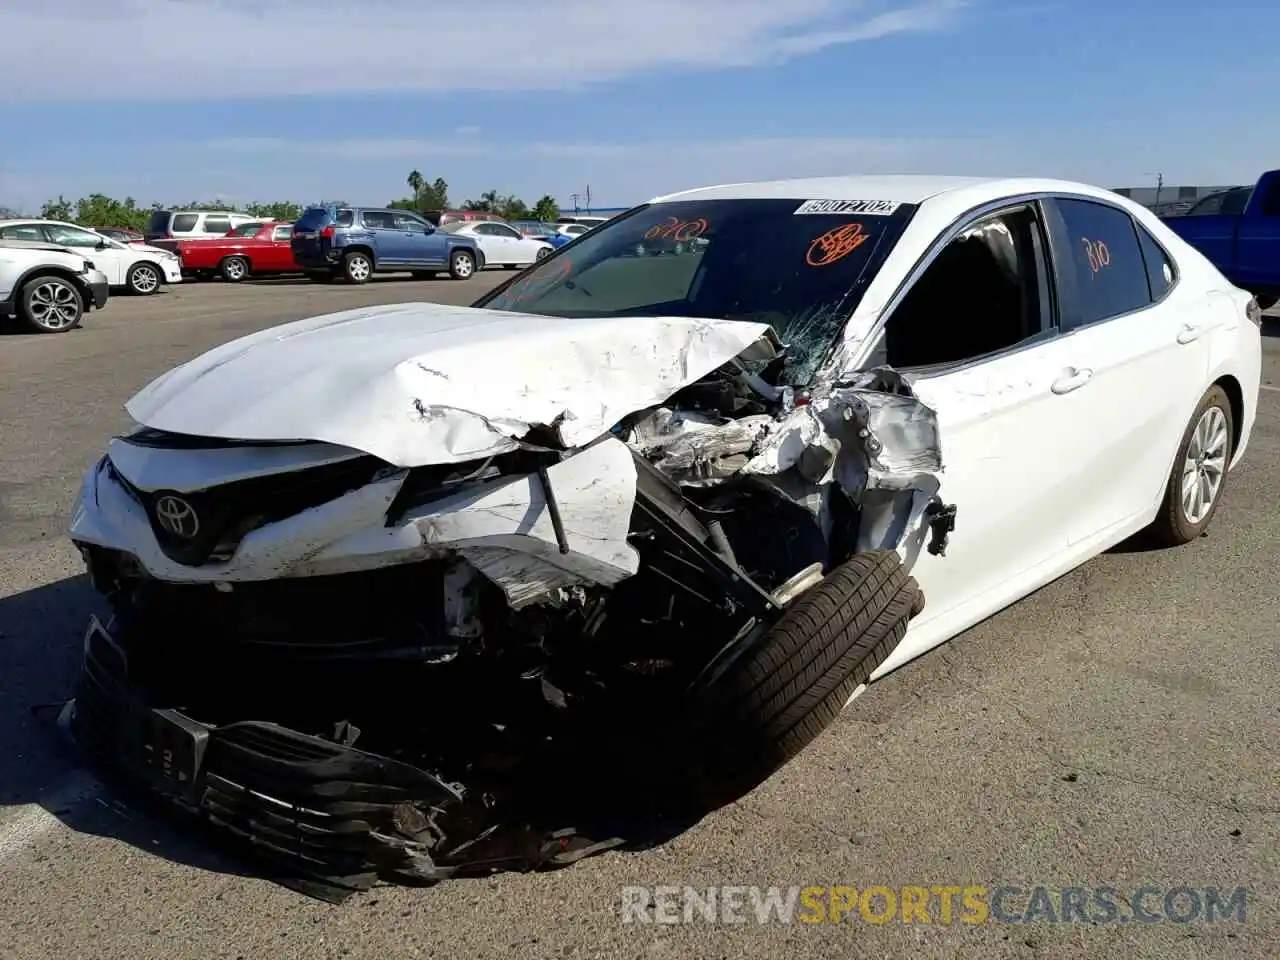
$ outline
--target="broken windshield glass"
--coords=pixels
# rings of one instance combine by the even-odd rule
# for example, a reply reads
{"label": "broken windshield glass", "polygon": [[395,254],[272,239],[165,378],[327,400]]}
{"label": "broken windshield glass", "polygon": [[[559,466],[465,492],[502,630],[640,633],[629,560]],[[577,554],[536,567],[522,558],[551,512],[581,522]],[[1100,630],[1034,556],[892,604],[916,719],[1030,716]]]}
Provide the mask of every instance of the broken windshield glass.
{"label": "broken windshield glass", "polygon": [[787,347],[788,367],[781,380],[794,386],[807,383],[838,337],[866,287],[914,212],[914,205],[841,202],[795,198],[686,201],[652,204],[610,221],[476,303],[476,307],[560,317],[678,316],[770,323]]}

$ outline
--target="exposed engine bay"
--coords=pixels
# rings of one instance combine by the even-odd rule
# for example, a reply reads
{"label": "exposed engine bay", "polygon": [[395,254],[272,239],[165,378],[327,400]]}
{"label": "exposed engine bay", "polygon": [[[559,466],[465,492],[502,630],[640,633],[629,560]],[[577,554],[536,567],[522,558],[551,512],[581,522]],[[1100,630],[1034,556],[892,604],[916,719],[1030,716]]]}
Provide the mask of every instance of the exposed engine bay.
{"label": "exposed engine bay", "polygon": [[[409,528],[423,531],[418,554],[348,572],[179,583],[150,574],[128,552],[80,541],[95,587],[113,604],[112,622],[92,625],[86,644],[85,677],[69,718],[78,741],[96,755],[286,866],[287,881],[325,899],[338,899],[381,878],[430,882],[463,872],[562,864],[625,841],[621,836],[582,835],[582,822],[556,822],[604,792],[649,804],[673,797],[689,764],[708,762],[695,730],[703,693],[826,575],[861,553],[895,550],[906,572],[920,549],[944,553],[956,512],[937,496],[942,463],[936,420],[897,372],[882,368],[806,391],[779,385],[787,352],[772,334],[657,405],[633,413],[592,444],[567,450],[554,423],[533,426],[513,450],[476,460],[403,469],[369,456],[243,483],[258,485],[215,504],[212,489],[159,505],[162,491],[137,489],[106,459],[99,468],[146,516],[169,560],[196,568],[222,562],[265,526],[377,487],[385,538]],[[635,470],[630,514],[602,520],[597,544],[609,543],[608,523],[618,524],[627,550],[588,553],[570,543],[593,539],[580,506],[565,504],[555,470],[577,462],[585,472],[578,501],[608,515],[608,477]],[[481,537],[449,526],[463,501],[504,529]],[[205,525],[189,538],[174,533],[173,503],[196,504]],[[190,440],[146,431],[134,440],[158,450]],[[553,534],[548,540],[530,534],[542,517]],[[533,490],[520,502],[501,491]]]}

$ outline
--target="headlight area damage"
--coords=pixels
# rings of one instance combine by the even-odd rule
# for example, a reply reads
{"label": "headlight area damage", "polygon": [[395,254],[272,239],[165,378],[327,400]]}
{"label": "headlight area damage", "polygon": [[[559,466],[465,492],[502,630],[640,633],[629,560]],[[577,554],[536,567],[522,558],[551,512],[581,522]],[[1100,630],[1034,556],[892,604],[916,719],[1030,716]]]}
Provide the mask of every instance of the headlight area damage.
{"label": "headlight area damage", "polygon": [[[431,882],[463,873],[556,866],[628,841],[625,811],[706,811],[751,789],[816,737],[898,644],[925,600],[908,572],[920,548],[943,552],[955,512],[938,498],[941,457],[935,417],[891,369],[874,370],[803,392],[776,387],[786,351],[768,334],[709,374],[696,371],[665,401],[629,415],[594,442],[568,449],[557,422],[528,428],[502,452],[465,462],[410,467],[326,443],[220,441],[146,429],[117,441],[87,478],[72,530],[97,588],[112,602],[112,622],[88,630],[82,680],[67,714],[75,738],[105,772],[158,794],[246,842],[284,883],[333,901],[383,880]],[[583,410],[566,410],[559,422],[588,420]]]}

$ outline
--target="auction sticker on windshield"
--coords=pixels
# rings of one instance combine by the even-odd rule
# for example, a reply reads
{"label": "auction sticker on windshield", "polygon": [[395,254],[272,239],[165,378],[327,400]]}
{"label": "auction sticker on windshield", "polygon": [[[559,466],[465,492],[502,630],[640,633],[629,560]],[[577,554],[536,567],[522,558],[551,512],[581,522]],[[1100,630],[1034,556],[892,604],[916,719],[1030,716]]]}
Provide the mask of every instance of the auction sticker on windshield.
{"label": "auction sticker on windshield", "polygon": [[794,215],[845,214],[891,215],[901,206],[901,202],[881,200],[845,200],[811,199],[804,202],[794,211]]}

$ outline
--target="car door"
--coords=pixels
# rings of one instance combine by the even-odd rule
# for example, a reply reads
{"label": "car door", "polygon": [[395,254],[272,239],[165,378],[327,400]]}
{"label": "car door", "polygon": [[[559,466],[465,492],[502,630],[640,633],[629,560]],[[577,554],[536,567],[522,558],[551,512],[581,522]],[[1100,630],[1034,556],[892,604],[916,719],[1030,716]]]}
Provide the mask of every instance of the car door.
{"label": "car door", "polygon": [[539,245],[536,240],[524,236],[506,224],[488,224],[492,236],[501,246],[503,262],[510,265],[523,265],[532,263],[536,258],[536,250]]}
{"label": "car door", "polygon": [[1043,582],[1047,572],[1062,564],[1068,545],[1065,511],[1073,494],[1058,462],[1070,453],[1079,428],[1054,387],[1063,378],[1066,361],[1055,327],[1056,307],[1046,232],[1038,203],[1030,201],[976,213],[945,232],[903,292],[890,304],[877,350],[858,366],[887,364],[906,374],[918,398],[936,413],[944,467],[939,497],[956,508],[955,527],[944,557],[921,550],[912,569],[928,599],[919,624],[935,619],[961,630]]}
{"label": "car door", "polygon": [[444,265],[444,243],[442,238],[437,237],[435,227],[423,219],[408,213],[399,212],[395,215],[398,229],[402,231],[410,259],[409,263],[416,267],[435,267]]}
{"label": "car door", "polygon": [[409,241],[405,231],[400,228],[393,213],[389,211],[366,210],[362,212],[361,219],[363,226],[369,233],[377,262],[381,266],[404,266],[411,262],[411,254]]}
{"label": "car door", "polygon": [[[76,250],[94,263],[106,276],[109,285],[120,286],[126,282],[128,269],[137,258],[135,253],[91,231],[68,225],[47,222],[43,227],[50,242]],[[103,243],[102,249],[97,248]]]}
{"label": "car door", "polygon": [[1280,275],[1280,173],[1270,177],[1258,186],[1263,193],[1255,210],[1239,220],[1237,256],[1238,283],[1269,288],[1275,286]]}
{"label": "car door", "polygon": [[492,266],[505,265],[511,262],[511,251],[504,241],[496,224],[486,222],[474,223],[468,232],[476,242],[483,255],[486,265]]}
{"label": "car door", "polygon": [[270,228],[269,237],[270,242],[264,245],[260,256],[266,269],[281,272],[297,269],[297,264],[293,255],[292,246],[293,226],[289,224],[277,224]]}
{"label": "car door", "polygon": [[1088,425],[1077,437],[1080,446],[1060,464],[1077,490],[1078,501],[1071,506],[1069,540],[1075,547],[1100,539],[1149,512],[1162,495],[1171,461],[1207,378],[1214,307],[1202,298],[1177,292],[1173,261],[1154,238],[1125,210],[1096,199],[1059,197],[1046,204],[1061,296],[1061,328],[1066,363],[1075,373],[1061,399],[1077,425]]}

